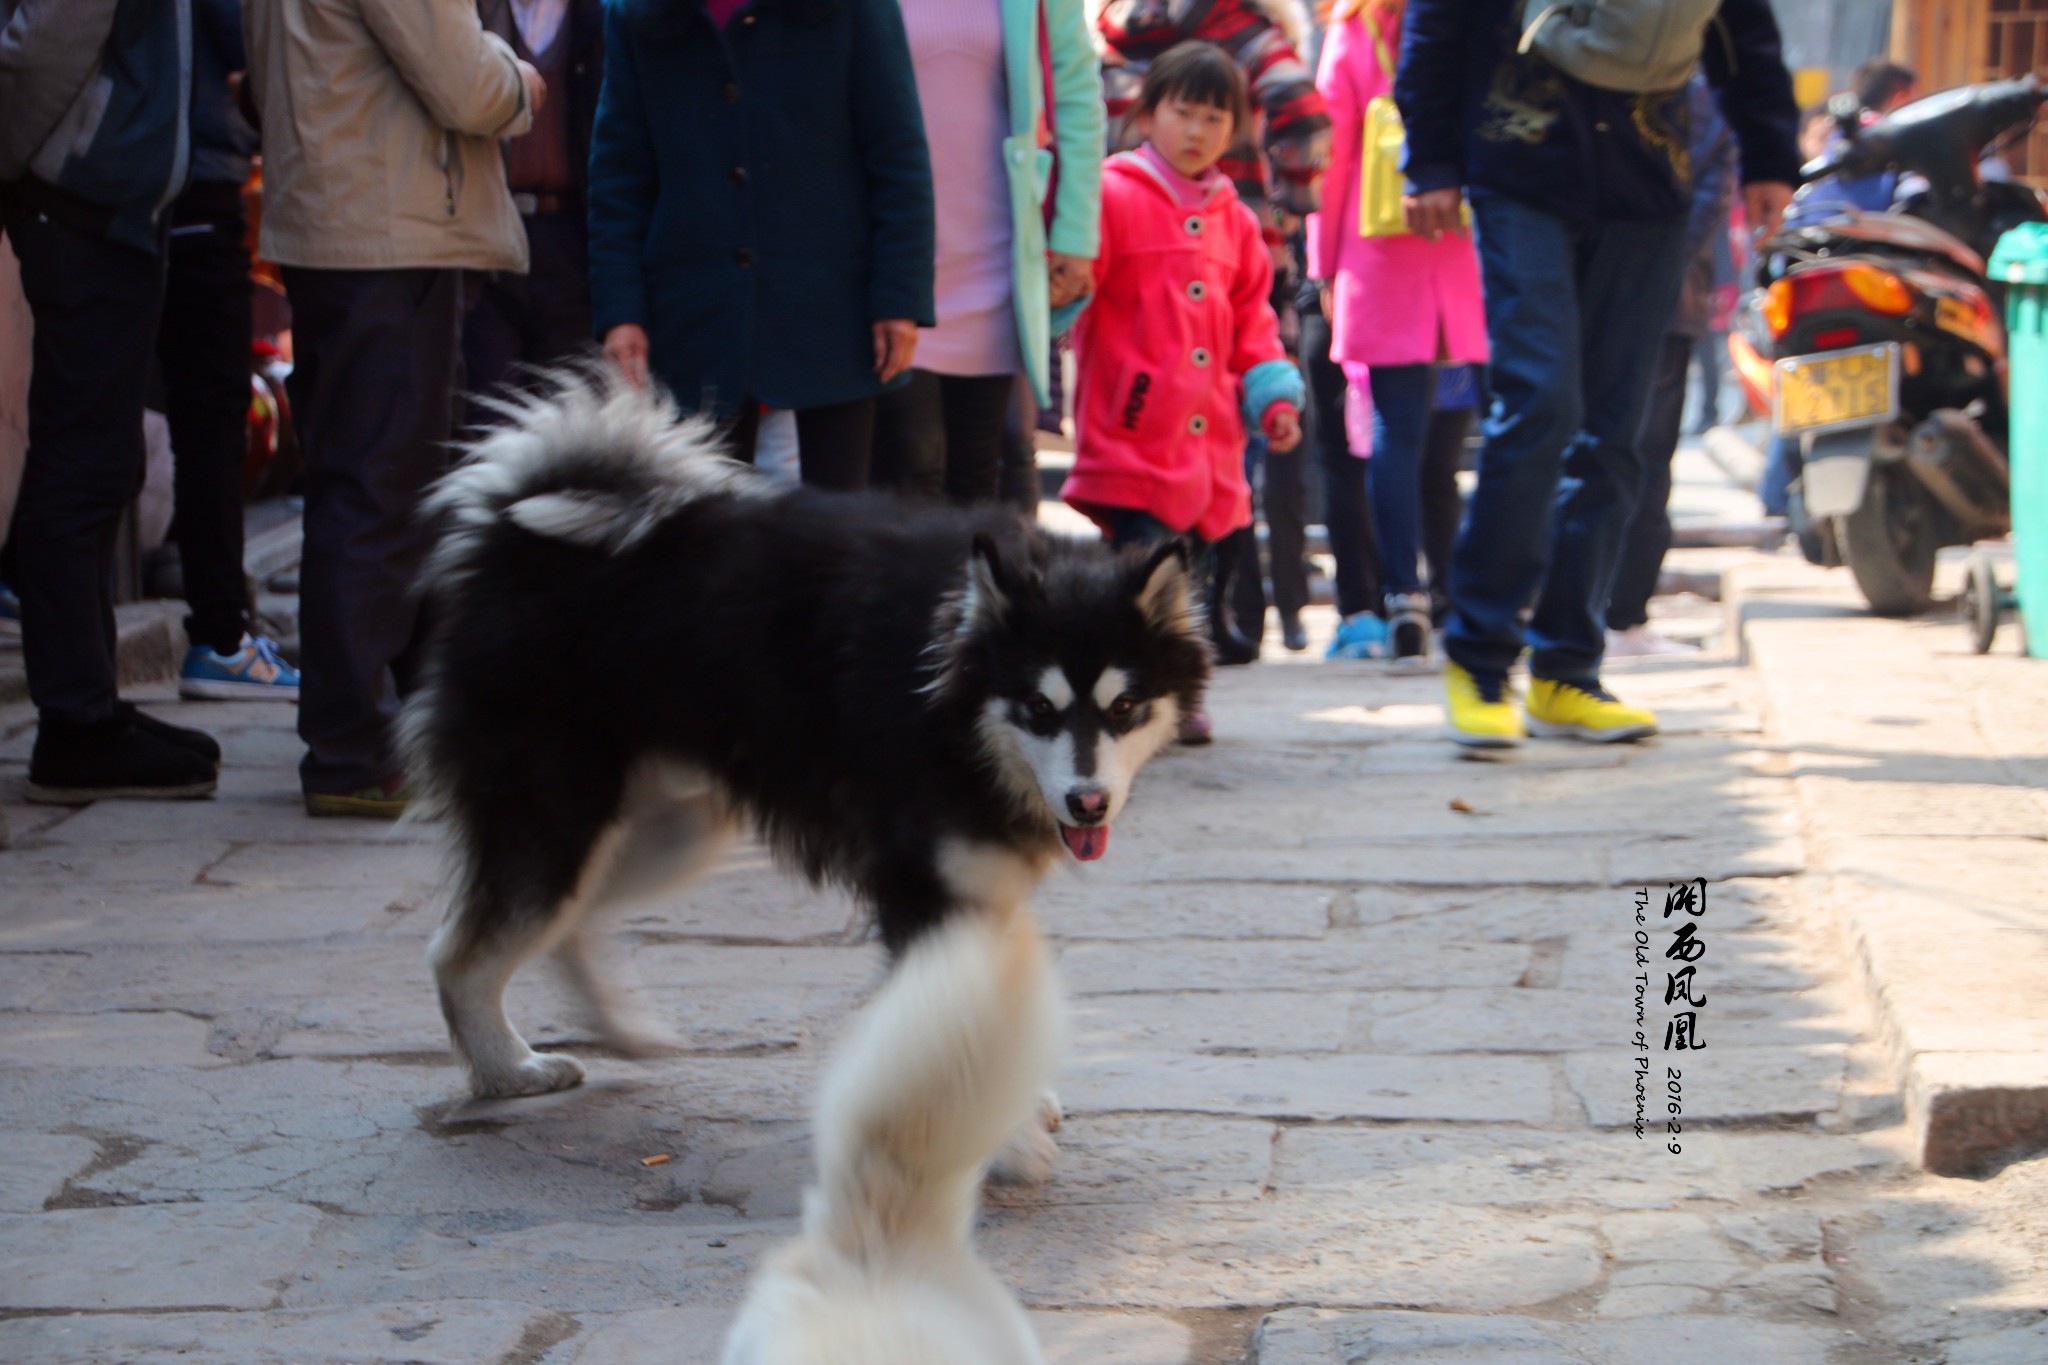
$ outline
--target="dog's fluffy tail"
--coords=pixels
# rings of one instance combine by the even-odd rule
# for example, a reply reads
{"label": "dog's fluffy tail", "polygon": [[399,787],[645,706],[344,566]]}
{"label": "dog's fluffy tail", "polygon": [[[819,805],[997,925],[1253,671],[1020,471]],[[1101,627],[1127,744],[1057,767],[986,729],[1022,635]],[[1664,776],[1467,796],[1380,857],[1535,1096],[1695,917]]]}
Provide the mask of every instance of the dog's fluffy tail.
{"label": "dog's fluffy tail", "polygon": [[1050,1078],[1059,1044],[1058,994],[1047,947],[1028,910],[1003,915],[963,912],[917,940],[858,1021],[826,1081],[816,1121],[820,1184],[810,1195],[806,1230],[858,1263],[877,1267],[899,1251],[961,1240],[972,1221],[983,1169],[1012,1133],[1031,1118]]}
{"label": "dog's fluffy tail", "polygon": [[632,545],[684,504],[715,493],[757,491],[767,488],[749,467],[726,458],[709,418],[679,419],[675,404],[659,386],[636,388],[606,366],[591,362],[541,372],[531,392],[483,399],[500,423],[469,447],[465,459],[435,486],[424,508],[442,527],[442,539],[425,575],[429,587],[466,572],[487,535],[508,524],[532,534],[616,554]]}

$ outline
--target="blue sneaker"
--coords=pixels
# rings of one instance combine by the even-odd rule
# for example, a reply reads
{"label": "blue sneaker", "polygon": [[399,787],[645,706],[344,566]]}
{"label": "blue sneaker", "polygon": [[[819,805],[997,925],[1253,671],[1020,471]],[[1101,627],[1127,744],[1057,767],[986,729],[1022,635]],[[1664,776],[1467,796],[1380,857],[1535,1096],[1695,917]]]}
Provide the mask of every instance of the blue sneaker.
{"label": "blue sneaker", "polygon": [[243,634],[238,652],[224,656],[207,646],[197,644],[189,650],[182,669],[179,687],[180,696],[189,699],[297,701],[300,689],[300,673],[280,658],[275,643],[266,637]]}
{"label": "blue sneaker", "polygon": [[20,618],[21,612],[19,597],[9,585],[0,582],[0,638],[12,640],[20,638],[21,630]]}
{"label": "blue sneaker", "polygon": [[1388,629],[1386,621],[1372,612],[1364,611],[1342,619],[1326,653],[1326,659],[1379,659],[1389,657]]}

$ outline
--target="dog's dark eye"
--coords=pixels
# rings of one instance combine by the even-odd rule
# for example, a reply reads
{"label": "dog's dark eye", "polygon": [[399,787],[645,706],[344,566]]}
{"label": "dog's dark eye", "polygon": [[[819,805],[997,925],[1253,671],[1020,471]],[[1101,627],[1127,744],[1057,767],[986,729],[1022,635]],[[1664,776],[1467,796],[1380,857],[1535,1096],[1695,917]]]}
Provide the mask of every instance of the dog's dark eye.
{"label": "dog's dark eye", "polygon": [[1028,713],[1034,719],[1042,721],[1054,719],[1058,714],[1058,709],[1050,699],[1041,694],[1033,697],[1027,704]]}
{"label": "dog's dark eye", "polygon": [[1106,715],[1113,720],[1121,720],[1130,716],[1137,706],[1137,699],[1127,692],[1117,696],[1106,709]]}

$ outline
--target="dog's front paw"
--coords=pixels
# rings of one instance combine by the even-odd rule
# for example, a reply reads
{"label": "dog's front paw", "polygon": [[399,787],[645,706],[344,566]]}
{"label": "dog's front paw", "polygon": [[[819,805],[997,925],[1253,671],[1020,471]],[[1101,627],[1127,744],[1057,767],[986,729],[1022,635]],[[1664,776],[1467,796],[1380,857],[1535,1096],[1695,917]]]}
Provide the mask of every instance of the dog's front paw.
{"label": "dog's front paw", "polygon": [[480,1073],[475,1077],[475,1093],[478,1098],[502,1098],[539,1095],[572,1088],[585,1080],[584,1066],[567,1055],[534,1053],[508,1071],[487,1076]]}
{"label": "dog's front paw", "polygon": [[[1037,1185],[1050,1181],[1059,1152],[1058,1146],[1048,1129],[1045,1113],[1041,1110],[1015,1132],[991,1163],[988,1178],[997,1183],[1012,1185]],[[1057,1104],[1055,1100],[1053,1122],[1058,1120]]]}

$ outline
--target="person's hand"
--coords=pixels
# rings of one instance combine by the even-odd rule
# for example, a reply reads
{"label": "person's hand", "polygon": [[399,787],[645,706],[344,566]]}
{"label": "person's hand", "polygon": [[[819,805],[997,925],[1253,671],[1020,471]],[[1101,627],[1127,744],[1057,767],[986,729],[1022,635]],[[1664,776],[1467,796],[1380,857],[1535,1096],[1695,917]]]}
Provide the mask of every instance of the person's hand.
{"label": "person's hand", "polygon": [[905,319],[890,319],[875,322],[872,326],[875,360],[875,371],[884,385],[910,368],[917,341],[917,327],[913,321]]}
{"label": "person's hand", "polygon": [[1433,241],[1440,239],[1444,234],[1462,232],[1463,191],[1459,188],[1452,187],[1403,196],[1403,212],[1409,232]]}
{"label": "person's hand", "polygon": [[537,69],[527,61],[515,58],[516,64],[526,88],[528,111],[536,116],[544,106],[548,89],[545,80]]}
{"label": "person's hand", "polygon": [[1331,283],[1327,281],[1317,283],[1319,305],[1322,316],[1327,320],[1334,321],[1333,296]]}
{"label": "person's hand", "polygon": [[1093,289],[1093,261],[1087,258],[1049,251],[1047,257],[1051,308],[1061,308],[1087,296]]}
{"label": "person's hand", "polygon": [[1792,185],[1782,182],[1763,181],[1746,184],[1743,188],[1743,197],[1745,220],[1759,240],[1767,240],[1777,234],[1782,225],[1784,215],[1792,200],[1795,191]]}
{"label": "person's hand", "polygon": [[606,333],[602,348],[604,356],[621,371],[635,388],[646,388],[649,382],[648,356],[649,344],[646,332],[640,325],[627,323],[614,326]]}
{"label": "person's hand", "polygon": [[1274,452],[1284,454],[1294,449],[1303,438],[1299,415],[1295,408],[1288,404],[1280,403],[1269,409],[1263,424],[1269,447]]}

